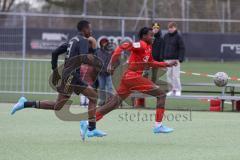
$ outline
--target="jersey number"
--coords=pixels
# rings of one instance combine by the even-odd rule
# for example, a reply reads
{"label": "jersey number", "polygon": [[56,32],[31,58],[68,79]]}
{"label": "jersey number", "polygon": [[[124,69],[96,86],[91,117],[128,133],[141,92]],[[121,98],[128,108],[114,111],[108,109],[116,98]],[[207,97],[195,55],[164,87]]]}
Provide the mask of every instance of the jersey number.
{"label": "jersey number", "polygon": [[73,42],[74,41],[70,41],[67,49],[66,58],[69,58],[70,56],[70,52],[72,48]]}

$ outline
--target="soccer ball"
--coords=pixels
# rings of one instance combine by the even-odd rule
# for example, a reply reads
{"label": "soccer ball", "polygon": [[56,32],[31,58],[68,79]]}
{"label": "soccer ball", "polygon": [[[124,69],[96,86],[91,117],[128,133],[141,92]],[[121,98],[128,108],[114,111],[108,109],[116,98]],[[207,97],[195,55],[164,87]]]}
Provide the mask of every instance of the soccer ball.
{"label": "soccer ball", "polygon": [[214,79],[213,79],[216,86],[221,87],[223,87],[227,85],[228,81],[228,75],[224,72],[218,72],[214,75]]}

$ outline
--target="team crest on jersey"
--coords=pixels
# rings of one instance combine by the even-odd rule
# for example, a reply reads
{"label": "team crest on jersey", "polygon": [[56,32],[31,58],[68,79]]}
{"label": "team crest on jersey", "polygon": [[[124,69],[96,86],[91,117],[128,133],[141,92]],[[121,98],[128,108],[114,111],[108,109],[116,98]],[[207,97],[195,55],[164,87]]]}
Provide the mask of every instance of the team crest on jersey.
{"label": "team crest on jersey", "polygon": [[145,53],[151,52],[151,49],[149,48],[148,47],[145,51]]}
{"label": "team crest on jersey", "polygon": [[149,56],[145,56],[143,59],[144,62],[148,62],[149,58]]}
{"label": "team crest on jersey", "polygon": [[141,47],[140,42],[135,42],[134,44],[133,42],[133,47],[136,48],[140,48]]}

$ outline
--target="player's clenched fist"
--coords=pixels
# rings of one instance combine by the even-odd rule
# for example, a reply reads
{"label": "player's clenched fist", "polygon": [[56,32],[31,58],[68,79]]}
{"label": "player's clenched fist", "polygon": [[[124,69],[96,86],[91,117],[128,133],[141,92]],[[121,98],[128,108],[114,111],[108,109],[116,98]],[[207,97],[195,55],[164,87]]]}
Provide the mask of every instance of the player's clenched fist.
{"label": "player's clenched fist", "polygon": [[174,61],[167,62],[167,67],[171,67],[179,65],[178,64],[178,60],[172,60]]}
{"label": "player's clenched fist", "polygon": [[55,87],[58,83],[58,81],[61,79],[61,75],[60,77],[58,70],[56,68],[53,72],[52,82]]}
{"label": "player's clenched fist", "polygon": [[108,64],[107,71],[108,73],[112,75],[113,75],[113,74],[115,70],[113,66],[109,65]]}
{"label": "player's clenched fist", "polygon": [[95,38],[93,37],[89,37],[88,40],[91,48],[92,47],[94,49],[98,48],[97,47],[97,42]]}

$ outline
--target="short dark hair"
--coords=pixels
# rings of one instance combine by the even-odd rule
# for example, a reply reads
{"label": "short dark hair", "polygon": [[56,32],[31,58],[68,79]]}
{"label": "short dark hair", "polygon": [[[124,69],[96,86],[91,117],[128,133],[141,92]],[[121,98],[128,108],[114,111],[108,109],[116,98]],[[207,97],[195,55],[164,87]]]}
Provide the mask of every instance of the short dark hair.
{"label": "short dark hair", "polygon": [[173,28],[173,27],[177,28],[177,24],[174,22],[169,22],[168,24],[168,28]]}
{"label": "short dark hair", "polygon": [[142,27],[144,28],[141,28],[138,35],[140,40],[141,39],[142,39],[144,35],[148,34],[149,31],[152,31],[152,28],[146,27]]}
{"label": "short dark hair", "polygon": [[81,31],[85,28],[89,27],[90,22],[85,20],[82,20],[78,22],[77,26],[77,30],[80,31]]}

